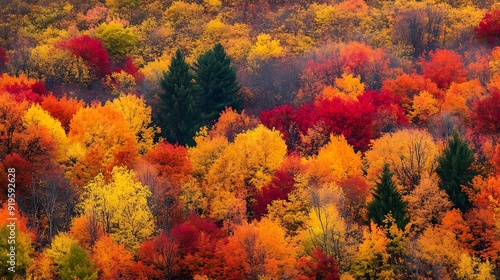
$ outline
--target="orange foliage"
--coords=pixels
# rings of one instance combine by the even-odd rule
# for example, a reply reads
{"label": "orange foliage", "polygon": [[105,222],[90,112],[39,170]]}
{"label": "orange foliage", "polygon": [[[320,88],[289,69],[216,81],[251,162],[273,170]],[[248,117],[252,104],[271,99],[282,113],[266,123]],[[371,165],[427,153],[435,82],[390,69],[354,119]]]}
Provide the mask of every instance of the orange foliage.
{"label": "orange foliage", "polygon": [[131,168],[137,159],[138,153],[138,149],[135,143],[135,136],[128,126],[124,119],[123,114],[117,111],[113,106],[108,104],[104,106],[94,104],[90,107],[82,108],[75,114],[70,123],[70,130],[68,136],[70,142],[84,149],[82,157],[77,159],[77,162],[72,171],[72,176],[74,181],[79,184],[84,184],[97,175],[99,170],[104,171],[108,176],[114,166],[121,165]]}
{"label": "orange foliage", "polygon": [[423,76],[415,74],[403,74],[392,80],[386,80],[383,82],[382,91],[387,91],[397,96],[401,99],[401,103],[406,112],[409,112],[412,105],[412,101],[415,95],[419,94],[422,91],[426,91],[433,95],[437,99],[441,101],[442,93],[434,82],[427,78]]}
{"label": "orange foliage", "polygon": [[124,279],[131,278],[132,274],[132,269],[134,262],[132,253],[126,249],[124,245],[115,243],[108,235],[104,235],[95,243],[92,257],[97,267],[100,271],[99,275],[99,279]]}
{"label": "orange foliage", "polygon": [[439,88],[448,88],[452,82],[461,83],[466,81],[467,72],[463,65],[462,58],[459,54],[451,50],[438,50],[430,53],[430,61],[421,60],[422,71],[423,75],[431,80],[436,83]]}
{"label": "orange foliage", "polygon": [[58,99],[53,95],[51,94],[43,97],[41,104],[42,108],[46,110],[51,116],[59,120],[66,131],[68,131],[70,122],[72,118],[80,108],[84,107],[85,105],[83,101],[80,101],[64,96]]}
{"label": "orange foliage", "polygon": [[213,138],[218,137],[225,137],[231,142],[233,141],[237,134],[247,130],[250,130],[256,127],[259,123],[259,120],[247,115],[244,110],[240,113],[233,109],[229,107],[224,110],[220,115],[217,121],[210,132],[210,136]]}
{"label": "orange foliage", "polygon": [[192,165],[188,158],[188,152],[186,148],[177,144],[173,145],[167,142],[161,142],[149,150],[145,157],[146,161],[152,165],[153,165],[157,172],[157,175],[162,178],[167,182],[171,184],[178,185],[188,180],[192,171]]}

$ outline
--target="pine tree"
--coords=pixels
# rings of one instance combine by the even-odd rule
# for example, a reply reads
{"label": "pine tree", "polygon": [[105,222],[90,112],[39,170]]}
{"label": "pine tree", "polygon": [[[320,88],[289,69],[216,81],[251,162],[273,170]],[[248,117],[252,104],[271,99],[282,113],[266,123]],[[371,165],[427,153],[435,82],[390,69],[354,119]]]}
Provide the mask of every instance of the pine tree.
{"label": "pine tree", "polygon": [[436,172],[440,178],[439,187],[446,191],[452,203],[463,212],[469,210],[472,206],[467,194],[463,191],[462,187],[470,188],[472,180],[475,176],[479,174],[478,170],[474,168],[473,164],[475,160],[475,158],[467,143],[459,137],[458,133],[454,132],[452,138],[448,141],[448,145],[441,156],[438,160],[438,165]]}
{"label": "pine tree", "polygon": [[376,183],[376,186],[372,194],[374,199],[367,205],[367,218],[372,221],[381,226],[383,226],[386,215],[390,213],[395,220],[396,225],[402,230],[408,224],[409,220],[407,213],[407,203],[403,199],[392,179],[393,173],[389,170],[389,166],[385,164],[381,178],[381,181]]}
{"label": "pine tree", "polygon": [[209,124],[218,118],[220,113],[228,106],[238,111],[243,110],[243,103],[242,98],[237,96],[240,86],[237,81],[235,68],[231,67],[231,59],[226,54],[222,45],[218,43],[210,50],[198,58],[193,67],[196,72],[196,81],[202,91],[200,98],[200,110],[203,116],[204,122]]}
{"label": "pine tree", "polygon": [[200,93],[199,88],[194,81],[195,77],[180,50],[178,49],[169,66],[168,72],[164,72],[164,75],[160,82],[163,92],[158,93],[160,101],[159,108],[159,115],[160,125],[163,135],[169,142],[173,143],[194,145],[193,137],[199,128],[200,120],[197,102]]}

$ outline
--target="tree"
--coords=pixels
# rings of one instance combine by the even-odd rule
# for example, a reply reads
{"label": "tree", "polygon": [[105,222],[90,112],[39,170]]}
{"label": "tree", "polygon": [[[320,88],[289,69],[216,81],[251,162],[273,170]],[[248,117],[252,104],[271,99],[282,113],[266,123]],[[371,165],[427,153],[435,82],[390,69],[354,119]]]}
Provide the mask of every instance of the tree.
{"label": "tree", "polygon": [[497,44],[500,37],[500,9],[494,9],[490,12],[485,14],[485,15],[479,24],[475,29],[478,37],[486,39],[490,44]]}
{"label": "tree", "polygon": [[210,123],[218,118],[219,114],[228,106],[239,112],[243,109],[243,101],[241,97],[237,96],[240,86],[236,79],[236,71],[231,65],[231,58],[227,56],[223,47],[221,44],[216,44],[213,48],[198,58],[194,65],[194,69],[196,73],[195,80],[200,87],[202,93],[200,97],[200,110],[204,121]]}
{"label": "tree", "polygon": [[368,279],[395,279],[394,274],[388,262],[389,262],[390,255],[387,250],[390,240],[386,235],[383,229],[379,227],[372,221],[370,224],[370,230],[363,230],[363,241],[360,245],[356,256],[356,260],[353,266],[353,274],[361,278]]}
{"label": "tree", "polygon": [[74,244],[69,248],[69,252],[64,256],[60,265],[60,276],[62,280],[82,279],[83,280],[96,280],[97,276],[92,262],[87,251],[78,245]]}
{"label": "tree", "polygon": [[488,96],[486,96],[475,101],[472,105],[472,109],[470,114],[471,124],[474,129],[475,130],[481,133],[496,136],[500,136],[500,92],[497,88],[493,88]]}
{"label": "tree", "polygon": [[298,266],[301,274],[296,280],[312,280],[316,279],[333,280],[339,280],[339,274],[338,267],[333,256],[329,256],[322,251],[321,247],[316,247],[309,256],[298,258]]}
{"label": "tree", "polygon": [[112,172],[110,181],[106,182],[102,173],[97,176],[89,184],[84,187],[84,191],[78,209],[81,214],[95,214],[97,221],[111,237],[120,244],[124,244],[128,248],[132,248],[153,234],[155,226],[152,214],[147,202],[151,194],[148,188],[136,180],[134,171],[129,170],[125,167],[115,167]]}
{"label": "tree", "polygon": [[452,205],[444,191],[437,186],[437,178],[433,177],[423,178],[418,186],[406,196],[406,200],[408,203],[408,211],[410,215],[410,220],[416,232],[422,231],[429,226],[439,224],[447,211],[450,209]]}
{"label": "tree", "polygon": [[195,77],[191,71],[189,66],[185,61],[184,57],[179,49],[178,49],[170,64],[168,72],[164,72],[163,77],[160,82],[163,91],[158,94],[160,101],[159,108],[161,127],[164,135],[169,142],[173,143],[194,145],[193,137],[198,129],[200,124],[198,105],[199,88],[194,82]]}
{"label": "tree", "polygon": [[146,102],[143,98],[130,94],[126,95],[122,94],[119,97],[107,103],[113,105],[116,109],[124,115],[124,119],[132,133],[134,133],[139,151],[142,154],[146,153],[153,145],[153,139],[155,135],[155,127],[151,127],[151,121],[152,111],[151,107],[147,106]]}
{"label": "tree", "polygon": [[103,46],[103,42],[99,39],[84,35],[85,36],[76,37],[58,42],[55,46],[58,48],[68,50],[74,55],[82,58],[85,63],[90,69],[92,71],[96,78],[101,79],[105,76],[111,73],[111,60],[106,50]]}
{"label": "tree", "polygon": [[[137,39],[130,28],[125,27],[120,23],[112,21],[108,23],[102,23],[97,29],[95,34],[97,38],[102,41],[102,45],[108,52],[111,56],[118,60],[122,60],[130,53],[137,43]],[[96,45],[95,48],[99,48],[98,43],[92,43]],[[106,58],[104,55],[102,57]]]}
{"label": "tree", "polygon": [[225,264],[224,269],[225,275],[224,279],[258,279],[266,276],[273,279],[282,278],[293,278],[296,274],[295,264],[298,251],[296,244],[285,234],[285,230],[276,222],[266,218],[257,223],[248,224],[246,222],[236,228],[233,235],[228,238],[228,244],[220,250],[224,255]]}
{"label": "tree", "polygon": [[361,152],[355,152],[353,147],[349,144],[343,135],[335,136],[332,134],[330,137],[330,142],[319,150],[318,155],[307,160],[307,175],[313,178],[316,178],[319,183],[332,183],[337,184],[350,176],[362,176],[362,167]]}
{"label": "tree", "polygon": [[58,119],[65,130],[68,131],[70,122],[72,118],[80,108],[85,107],[85,102],[81,101],[75,99],[69,98],[65,95],[59,99],[54,96],[55,95],[49,94],[51,95],[44,96],[40,104],[42,108],[48,112],[52,117]]}
{"label": "tree", "polygon": [[131,168],[135,162],[138,155],[138,148],[136,144],[136,137],[133,131],[129,128],[130,124],[125,119],[125,115],[120,111],[116,109],[114,105],[108,103],[104,107],[99,104],[80,109],[73,117],[70,123],[70,129],[68,136],[71,146],[68,150],[68,162],[72,164],[71,169],[72,180],[82,186],[102,172],[108,177],[114,166],[123,165]]}
{"label": "tree", "polygon": [[367,205],[367,218],[380,226],[384,226],[384,221],[387,215],[391,214],[394,219],[399,229],[404,229],[409,222],[409,218],[407,214],[407,203],[403,200],[401,195],[397,189],[396,186],[392,180],[393,173],[389,170],[389,166],[385,164],[380,182],[377,182],[375,189],[372,194],[374,199]]}
{"label": "tree", "polygon": [[466,78],[467,72],[463,65],[462,58],[459,54],[451,50],[436,50],[435,52],[431,52],[430,57],[430,61],[421,60],[422,71],[423,75],[431,80],[436,83],[439,88],[449,88],[452,82],[458,83],[465,82]]}
{"label": "tree", "polygon": [[472,205],[466,192],[466,189],[471,187],[472,179],[479,173],[473,165],[475,158],[467,143],[459,137],[458,133],[455,132],[452,137],[448,142],[447,146],[438,160],[438,164],[436,171],[440,179],[439,186],[441,189],[445,190],[453,204],[464,213],[470,209]]}
{"label": "tree", "polygon": [[101,279],[116,279],[131,278],[131,269],[134,263],[132,253],[126,249],[123,244],[117,244],[107,235],[103,235],[95,244],[93,250],[92,258],[99,271],[99,275]]}

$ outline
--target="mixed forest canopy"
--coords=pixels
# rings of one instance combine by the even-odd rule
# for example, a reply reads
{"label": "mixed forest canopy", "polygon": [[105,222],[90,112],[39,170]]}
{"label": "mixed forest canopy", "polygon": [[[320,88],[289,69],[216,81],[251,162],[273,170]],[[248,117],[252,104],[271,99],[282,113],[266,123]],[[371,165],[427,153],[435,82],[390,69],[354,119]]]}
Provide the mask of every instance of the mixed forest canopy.
{"label": "mixed forest canopy", "polygon": [[[490,0],[421,1],[363,0],[184,0],[3,0],[0,5],[0,265],[1,279],[301,279],[500,279],[500,4]],[[8,187],[15,172],[16,227],[15,232],[16,273],[9,272],[9,203],[13,193]]]}

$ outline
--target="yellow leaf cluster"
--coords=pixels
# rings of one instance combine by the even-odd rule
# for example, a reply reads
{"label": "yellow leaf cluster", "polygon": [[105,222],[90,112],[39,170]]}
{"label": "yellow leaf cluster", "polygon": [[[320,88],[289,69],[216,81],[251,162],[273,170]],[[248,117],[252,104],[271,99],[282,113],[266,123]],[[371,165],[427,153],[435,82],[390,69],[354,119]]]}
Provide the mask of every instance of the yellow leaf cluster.
{"label": "yellow leaf cluster", "polygon": [[404,129],[397,132],[385,134],[372,142],[371,149],[365,153],[365,159],[368,165],[367,172],[367,179],[373,183],[377,181],[385,164],[389,164],[390,169],[394,174],[398,187],[406,193],[419,184],[423,175],[432,173],[436,165],[436,161],[440,152],[432,136],[427,131],[412,129]]}
{"label": "yellow leaf cluster", "polygon": [[271,58],[277,58],[281,56],[283,51],[283,47],[281,45],[279,40],[273,40],[269,34],[264,33],[257,36],[257,40],[250,50],[247,58],[249,65],[255,69],[258,68],[260,61],[264,61]]}
{"label": "yellow leaf cluster", "polygon": [[147,152],[152,147],[155,133],[155,128],[151,126],[152,122],[152,108],[146,105],[146,101],[141,97],[130,94],[126,95],[123,94],[109,103],[118,111],[122,113],[129,128],[136,138],[136,143],[140,153],[142,154]]}
{"label": "yellow leaf cluster", "polygon": [[46,111],[39,105],[33,104],[26,112],[23,118],[23,122],[24,126],[40,126],[44,127],[50,131],[51,136],[56,140],[58,147],[58,156],[57,160],[62,161],[66,160],[66,150],[68,147],[69,141],[63,128],[59,120],[55,119]]}
{"label": "yellow leaf cluster", "polygon": [[136,246],[154,233],[155,228],[153,215],[148,205],[148,198],[152,195],[148,187],[137,181],[135,172],[124,167],[114,167],[112,173],[112,178],[106,182],[102,173],[84,187],[84,192],[81,200],[78,206],[79,212],[84,215],[94,214],[97,220],[110,235],[114,240],[130,249]]}
{"label": "yellow leaf cluster", "polygon": [[307,160],[308,174],[311,178],[317,178],[321,184],[332,183],[338,183],[342,180],[350,177],[363,175],[363,165],[360,152],[356,153],[351,145],[350,146],[343,135],[337,136],[331,135],[329,143],[320,149],[318,155]]}

